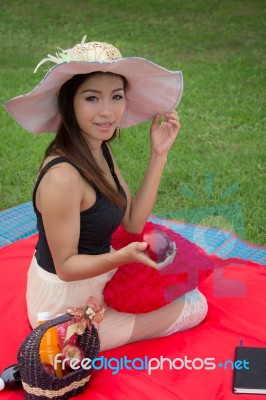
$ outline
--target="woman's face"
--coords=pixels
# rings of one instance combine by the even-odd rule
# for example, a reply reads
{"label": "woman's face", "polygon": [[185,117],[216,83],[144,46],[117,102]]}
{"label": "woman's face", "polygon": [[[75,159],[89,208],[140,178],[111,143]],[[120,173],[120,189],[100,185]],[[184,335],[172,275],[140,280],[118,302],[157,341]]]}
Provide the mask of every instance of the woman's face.
{"label": "woman's face", "polygon": [[120,126],[120,121],[125,109],[126,102],[125,97],[124,84],[123,80],[120,76],[112,74],[96,74],[84,81],[78,89],[74,97],[74,109],[79,127],[84,134],[91,145],[101,144],[104,141],[110,139],[113,135],[116,128]]}

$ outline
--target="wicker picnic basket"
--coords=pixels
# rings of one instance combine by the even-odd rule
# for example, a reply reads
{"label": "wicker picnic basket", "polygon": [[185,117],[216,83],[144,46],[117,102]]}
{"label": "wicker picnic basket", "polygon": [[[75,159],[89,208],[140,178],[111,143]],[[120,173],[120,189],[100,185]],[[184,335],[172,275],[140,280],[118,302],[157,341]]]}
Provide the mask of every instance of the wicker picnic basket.
{"label": "wicker picnic basket", "polygon": [[[49,399],[60,400],[64,400],[76,395],[83,391],[88,383],[91,376],[92,369],[86,369],[80,368],[62,377],[55,377],[48,373],[41,362],[39,352],[40,343],[43,335],[47,330],[53,326],[59,325],[65,322],[70,321],[73,317],[67,313],[50,320],[35,328],[27,337],[20,348],[17,356],[18,360],[23,388],[25,392],[25,398],[28,400],[45,400]],[[91,329],[86,328],[82,335],[77,335],[77,343],[82,347],[85,357],[92,360],[98,356],[100,344],[97,330],[92,323]]]}

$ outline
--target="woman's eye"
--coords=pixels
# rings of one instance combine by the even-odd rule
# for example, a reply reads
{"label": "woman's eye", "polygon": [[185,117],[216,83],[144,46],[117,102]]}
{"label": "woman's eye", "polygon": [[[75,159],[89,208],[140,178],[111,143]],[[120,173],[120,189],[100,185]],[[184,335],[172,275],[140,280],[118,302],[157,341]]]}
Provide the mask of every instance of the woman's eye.
{"label": "woman's eye", "polygon": [[94,102],[97,101],[97,97],[95,96],[90,96],[85,99],[90,102]]}
{"label": "woman's eye", "polygon": [[119,94],[113,96],[114,101],[115,100],[119,100],[123,99],[123,96],[121,95],[117,95]]}

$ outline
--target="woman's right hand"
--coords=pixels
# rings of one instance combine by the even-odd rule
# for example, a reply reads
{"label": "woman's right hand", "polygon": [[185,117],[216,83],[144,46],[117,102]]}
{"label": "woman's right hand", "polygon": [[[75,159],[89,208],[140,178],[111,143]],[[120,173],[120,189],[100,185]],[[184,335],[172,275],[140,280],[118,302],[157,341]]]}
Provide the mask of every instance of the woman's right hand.
{"label": "woman's right hand", "polygon": [[142,263],[153,268],[158,269],[158,267],[157,263],[147,256],[149,255],[146,254],[146,250],[148,246],[148,243],[144,242],[133,242],[119,250],[120,253],[123,259],[125,264],[129,262],[137,262]]}

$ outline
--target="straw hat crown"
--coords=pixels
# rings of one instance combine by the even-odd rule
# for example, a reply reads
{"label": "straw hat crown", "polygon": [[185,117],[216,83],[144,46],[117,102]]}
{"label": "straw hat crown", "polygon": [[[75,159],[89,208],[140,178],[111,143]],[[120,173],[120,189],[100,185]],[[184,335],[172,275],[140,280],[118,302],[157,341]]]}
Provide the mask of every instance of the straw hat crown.
{"label": "straw hat crown", "polygon": [[99,42],[95,41],[86,43],[85,41],[87,37],[84,36],[80,44],[76,44],[73,48],[67,49],[66,50],[58,49],[62,52],[57,52],[55,57],[49,54],[39,63],[34,70],[35,73],[41,65],[47,61],[51,61],[57,64],[64,62],[71,61],[110,62],[121,59],[122,56],[119,50],[111,44],[104,42]]}

